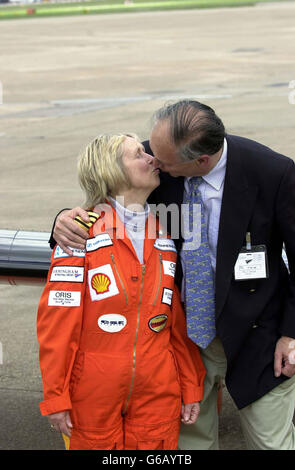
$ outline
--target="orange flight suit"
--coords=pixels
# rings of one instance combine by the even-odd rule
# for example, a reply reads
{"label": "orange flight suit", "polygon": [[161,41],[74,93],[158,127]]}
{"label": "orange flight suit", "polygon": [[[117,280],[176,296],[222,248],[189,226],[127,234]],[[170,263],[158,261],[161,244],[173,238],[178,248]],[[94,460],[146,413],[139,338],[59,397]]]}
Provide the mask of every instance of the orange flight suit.
{"label": "orange flight suit", "polygon": [[144,265],[140,264],[131,242],[115,212],[112,208],[91,227],[85,252],[76,250],[71,258],[58,247],[54,249],[46,286],[39,304],[37,324],[37,331],[40,348],[40,361],[44,390],[44,401],[39,404],[43,416],[69,409],[73,427],[69,448],[82,450],[137,449],[177,449],[180,421],[181,401],[186,404],[202,400],[205,371],[198,348],[186,335],[185,317],[181,305],[178,291],[174,284],[175,265],[177,256],[173,241],[165,237],[160,239],[158,233],[149,240],[147,227],[156,226],[157,220],[150,213],[146,227],[146,238],[144,244]]}

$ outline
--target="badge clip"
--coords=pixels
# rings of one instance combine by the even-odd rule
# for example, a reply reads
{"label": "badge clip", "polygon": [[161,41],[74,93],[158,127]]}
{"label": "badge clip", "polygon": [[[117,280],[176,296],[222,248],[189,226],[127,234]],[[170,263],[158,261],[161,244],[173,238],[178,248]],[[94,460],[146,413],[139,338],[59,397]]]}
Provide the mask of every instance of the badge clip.
{"label": "badge clip", "polygon": [[269,276],[268,267],[267,250],[266,245],[252,245],[251,240],[251,233],[247,231],[246,236],[246,246],[242,247],[238,256],[234,269],[234,279],[237,281],[253,280],[262,279],[267,279]]}
{"label": "badge clip", "polygon": [[252,233],[248,232],[246,234],[246,250],[249,251],[251,250],[251,234]]}

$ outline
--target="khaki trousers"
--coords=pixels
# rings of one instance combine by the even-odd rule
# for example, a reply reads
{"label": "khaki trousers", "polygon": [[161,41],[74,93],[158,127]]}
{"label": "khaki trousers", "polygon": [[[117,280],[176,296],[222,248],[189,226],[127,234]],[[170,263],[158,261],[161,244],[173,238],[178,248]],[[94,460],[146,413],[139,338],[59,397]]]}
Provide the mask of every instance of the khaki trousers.
{"label": "khaki trousers", "polygon": [[[295,429],[292,421],[295,407],[295,375],[292,378],[284,382],[261,398],[239,411],[242,429],[248,450],[295,450]],[[201,350],[203,360],[207,373],[204,384],[204,397],[201,403],[201,410],[197,422],[193,425],[188,426],[182,425],[179,440],[179,449],[186,450],[219,450],[218,435],[218,418],[217,401],[218,387],[226,372],[226,360],[221,341],[216,337],[205,350]]]}

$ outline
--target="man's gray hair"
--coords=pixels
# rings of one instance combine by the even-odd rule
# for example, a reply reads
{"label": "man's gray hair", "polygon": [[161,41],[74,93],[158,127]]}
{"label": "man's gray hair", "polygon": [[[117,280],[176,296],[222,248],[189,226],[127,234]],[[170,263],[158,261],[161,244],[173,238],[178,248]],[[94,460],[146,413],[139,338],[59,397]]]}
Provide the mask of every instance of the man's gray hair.
{"label": "man's gray hair", "polygon": [[212,155],[218,152],[222,148],[225,135],[225,129],[221,120],[216,114],[213,109],[206,105],[193,100],[183,100],[170,104],[168,103],[154,113],[153,120],[154,126],[160,121],[168,121],[170,130],[170,135],[171,141],[177,148],[180,156],[183,161],[188,161],[197,159],[202,155]]}

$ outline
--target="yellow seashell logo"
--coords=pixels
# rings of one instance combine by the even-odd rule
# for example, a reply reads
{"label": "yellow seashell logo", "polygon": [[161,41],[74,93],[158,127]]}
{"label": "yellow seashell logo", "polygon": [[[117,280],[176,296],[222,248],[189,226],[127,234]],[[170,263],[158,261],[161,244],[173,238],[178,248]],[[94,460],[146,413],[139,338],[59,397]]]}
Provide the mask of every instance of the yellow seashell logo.
{"label": "yellow seashell logo", "polygon": [[95,290],[97,294],[101,294],[109,291],[109,287],[111,283],[111,282],[108,276],[104,274],[98,273],[99,274],[95,274],[92,278],[91,283],[92,288]]}

